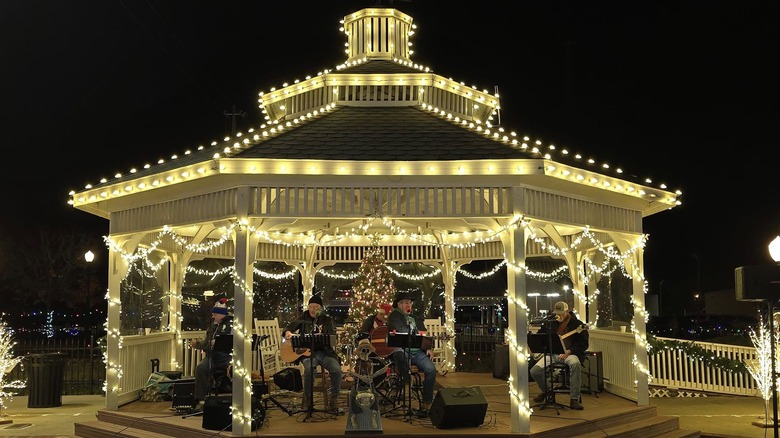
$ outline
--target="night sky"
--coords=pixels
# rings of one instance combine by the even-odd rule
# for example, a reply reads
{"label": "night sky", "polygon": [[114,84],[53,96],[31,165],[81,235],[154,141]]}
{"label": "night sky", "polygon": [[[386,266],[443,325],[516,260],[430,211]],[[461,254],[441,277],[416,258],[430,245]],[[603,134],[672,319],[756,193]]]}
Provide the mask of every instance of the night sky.
{"label": "night sky", "polygon": [[[394,2],[394,7],[413,16],[416,26],[412,59],[439,74],[491,92],[497,86],[502,100],[501,125],[509,130],[567,148],[683,191],[683,205],[645,219],[645,232],[650,235],[644,258],[651,292],[657,292],[662,281],[664,294],[687,295],[696,289],[699,276],[702,292],[733,288],[736,266],[771,263],[766,245],[780,232],[776,90],[778,48],[776,2],[734,1],[634,1],[626,2],[496,1],[466,2],[420,0]],[[2,174],[4,209],[0,223],[5,234],[56,224],[79,227],[102,236],[108,232],[108,222],[67,206],[68,191],[226,136],[231,124],[224,114],[234,107],[246,116],[238,121],[239,131],[258,126],[262,119],[256,100],[257,94],[343,63],[346,37],[337,29],[345,14],[377,3],[366,1],[296,2],[242,1],[213,2],[102,0],[78,1],[3,0],[0,4],[0,83],[2,136],[5,170]]]}

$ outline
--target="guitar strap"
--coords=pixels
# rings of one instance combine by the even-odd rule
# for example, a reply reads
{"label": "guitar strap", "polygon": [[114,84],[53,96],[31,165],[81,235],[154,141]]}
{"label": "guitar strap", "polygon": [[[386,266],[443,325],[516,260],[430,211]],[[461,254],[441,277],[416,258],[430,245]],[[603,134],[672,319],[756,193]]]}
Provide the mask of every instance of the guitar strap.
{"label": "guitar strap", "polygon": [[568,313],[566,315],[560,322],[557,329],[557,333],[558,335],[562,335],[566,333],[568,325],[571,319],[571,315],[572,314]]}

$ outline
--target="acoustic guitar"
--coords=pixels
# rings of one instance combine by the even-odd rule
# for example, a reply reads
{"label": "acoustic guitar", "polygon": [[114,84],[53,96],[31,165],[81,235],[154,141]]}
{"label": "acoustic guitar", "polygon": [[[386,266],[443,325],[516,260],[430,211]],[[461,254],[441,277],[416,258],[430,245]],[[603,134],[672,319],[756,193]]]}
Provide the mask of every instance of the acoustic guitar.
{"label": "acoustic guitar", "polygon": [[303,357],[307,357],[311,356],[311,350],[308,348],[293,348],[292,343],[292,339],[289,340],[283,337],[279,348],[281,360],[287,363],[291,363]]}
{"label": "acoustic guitar", "polygon": [[586,324],[582,324],[575,329],[566,333],[562,335],[560,335],[560,339],[564,342],[564,346],[565,346],[567,350],[569,350],[571,340],[565,340],[569,337],[577,333],[581,333],[581,332],[589,329],[589,326]]}
{"label": "acoustic guitar", "polygon": [[[376,354],[382,357],[386,357],[393,353],[396,349],[395,347],[387,347],[387,340],[389,329],[387,325],[375,328],[371,333],[371,344],[376,348]],[[448,340],[452,337],[446,334],[436,336],[423,335],[422,344],[422,350],[426,351],[433,347],[433,340]]]}

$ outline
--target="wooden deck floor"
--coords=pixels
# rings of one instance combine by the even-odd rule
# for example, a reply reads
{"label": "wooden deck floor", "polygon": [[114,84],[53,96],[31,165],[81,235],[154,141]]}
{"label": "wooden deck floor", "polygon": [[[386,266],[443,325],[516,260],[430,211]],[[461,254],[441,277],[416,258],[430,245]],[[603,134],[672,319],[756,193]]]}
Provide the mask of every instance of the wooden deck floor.
{"label": "wooden deck floor", "polygon": [[[381,428],[378,433],[395,436],[454,435],[463,436],[493,435],[498,436],[510,436],[510,424],[508,385],[506,381],[494,378],[489,374],[454,372],[437,378],[437,387],[454,388],[479,387],[487,402],[487,411],[483,424],[479,426],[442,429],[436,428],[429,418],[408,417],[406,408],[384,414],[381,418]],[[567,408],[559,409],[550,406],[534,409],[531,419],[531,437],[560,436],[568,429],[574,430],[585,423],[595,423],[611,417],[630,415],[636,411],[638,416],[646,416],[643,411],[656,410],[654,406],[637,407],[636,403],[607,393],[582,394],[583,411],[575,411]],[[277,401],[291,412],[285,412],[273,403],[269,402],[262,425],[251,436],[261,435],[318,437],[347,434],[347,415],[334,416],[319,411],[309,415],[305,412],[295,413],[295,408],[300,402],[300,396],[288,393],[275,396]],[[219,435],[219,431],[202,429],[203,416],[184,417],[171,411],[171,402],[143,402],[137,401],[121,407],[118,412],[102,411],[97,416],[104,419],[118,415],[127,417],[123,427],[130,427],[130,423],[156,422],[161,430],[178,430],[181,432],[168,435],[192,438]],[[555,400],[568,407],[569,399],[567,394],[558,394]],[[536,385],[531,383],[531,397],[538,392]],[[318,396],[315,400],[315,407],[322,407],[322,401]],[[346,408],[346,395],[341,396],[342,407]],[[349,434],[361,435],[365,434],[350,430]],[[229,432],[221,432],[225,436],[236,436]],[[515,438],[518,434],[511,434]]]}

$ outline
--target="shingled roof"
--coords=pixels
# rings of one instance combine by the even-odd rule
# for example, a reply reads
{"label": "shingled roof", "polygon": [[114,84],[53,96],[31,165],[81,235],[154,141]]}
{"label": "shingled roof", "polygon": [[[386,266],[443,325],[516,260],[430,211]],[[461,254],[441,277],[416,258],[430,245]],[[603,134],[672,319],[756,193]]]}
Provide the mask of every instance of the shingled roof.
{"label": "shingled roof", "polygon": [[490,158],[531,158],[530,154],[461,127],[415,107],[340,107],[326,115],[238,153],[233,157],[244,158],[348,160],[409,161],[432,160],[470,160]]}

